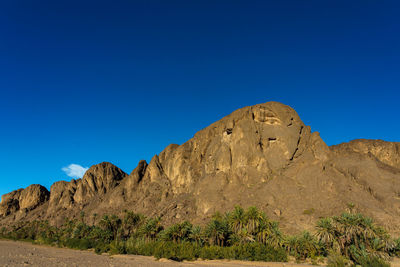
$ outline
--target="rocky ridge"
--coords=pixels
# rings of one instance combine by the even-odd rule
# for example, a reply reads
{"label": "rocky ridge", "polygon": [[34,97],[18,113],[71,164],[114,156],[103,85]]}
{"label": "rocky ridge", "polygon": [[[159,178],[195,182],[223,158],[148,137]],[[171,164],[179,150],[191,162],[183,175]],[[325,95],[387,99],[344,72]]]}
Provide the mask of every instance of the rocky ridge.
{"label": "rocky ridge", "polygon": [[160,154],[153,157],[150,162],[140,161],[137,166],[129,175],[110,163],[102,163],[92,166],[80,180],[54,182],[49,191],[37,184],[4,195],[0,204],[0,224],[10,224],[16,221],[44,218],[58,225],[66,217],[78,216],[83,210],[90,223],[92,214],[121,213],[125,208],[153,216],[158,215],[170,223],[187,219],[199,223],[217,211],[232,209],[234,205],[250,206],[254,205],[266,211],[267,215],[280,222],[287,231],[292,232],[310,228],[319,217],[338,214],[347,208],[350,203],[359,211],[371,216],[394,232],[400,232],[400,143],[377,140],[357,140],[330,147],[326,145],[317,132],[311,132],[311,128],[305,125],[293,109],[275,101],[239,109],[195,134],[193,138],[181,145],[170,144]]}

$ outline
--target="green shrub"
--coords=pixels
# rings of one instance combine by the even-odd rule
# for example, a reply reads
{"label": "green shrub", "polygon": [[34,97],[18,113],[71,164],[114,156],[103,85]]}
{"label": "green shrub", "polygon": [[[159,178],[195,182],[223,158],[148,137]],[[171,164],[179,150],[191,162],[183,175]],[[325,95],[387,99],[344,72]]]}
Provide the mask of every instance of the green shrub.
{"label": "green shrub", "polygon": [[224,257],[224,255],[223,248],[219,246],[206,246],[201,249],[201,251],[199,257],[203,259],[213,260],[214,259],[223,259]]}
{"label": "green shrub", "polygon": [[108,252],[111,254],[126,254],[127,252],[126,246],[125,242],[119,241],[112,241],[108,246]]}
{"label": "green shrub", "polygon": [[202,247],[200,254],[200,258],[212,260],[213,259],[234,259],[239,260],[258,261],[287,262],[287,254],[283,248],[276,249],[265,245],[260,243],[247,243],[249,244],[236,245],[229,247],[210,246]]}
{"label": "green shrub", "polygon": [[108,245],[107,245],[102,242],[98,242],[94,247],[95,247],[95,253],[97,254],[101,254],[107,252],[109,248]]}
{"label": "green shrub", "polygon": [[390,254],[391,256],[395,256],[400,257],[400,238],[399,238],[395,240],[394,241],[393,248],[391,249]]}
{"label": "green shrub", "polygon": [[328,256],[328,267],[346,267],[351,266],[351,261],[345,257],[336,253],[333,253]]}
{"label": "green shrub", "polygon": [[358,263],[363,267],[391,267],[389,266],[391,265],[382,259],[377,257],[371,256],[370,256],[360,259]]}
{"label": "green shrub", "polygon": [[315,209],[313,208],[309,209],[307,209],[303,211],[303,214],[306,215],[313,215],[311,214],[315,213]]}
{"label": "green shrub", "polygon": [[70,238],[72,239],[68,239],[64,242],[64,246],[75,249],[86,250],[93,247],[92,244],[91,240],[85,238],[81,239],[75,238]]}
{"label": "green shrub", "polygon": [[198,258],[199,254],[199,245],[188,242],[179,243],[179,244],[172,242],[166,242],[162,241],[160,242],[156,242],[154,249],[154,256],[157,258],[165,258],[177,261],[190,260],[194,260]]}

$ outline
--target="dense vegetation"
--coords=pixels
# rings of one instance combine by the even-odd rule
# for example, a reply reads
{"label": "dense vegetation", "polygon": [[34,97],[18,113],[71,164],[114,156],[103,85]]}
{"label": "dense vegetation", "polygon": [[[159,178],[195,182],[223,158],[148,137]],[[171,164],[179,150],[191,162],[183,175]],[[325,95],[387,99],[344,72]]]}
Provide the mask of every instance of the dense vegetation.
{"label": "dense vegetation", "polygon": [[[350,212],[337,216],[321,219],[317,222],[314,233],[304,232],[295,236],[284,235],[280,230],[278,223],[268,219],[265,214],[253,206],[245,210],[239,206],[232,211],[225,214],[216,213],[205,227],[196,226],[187,221],[164,228],[160,217],[152,218],[126,210],[122,219],[115,215],[105,215],[100,219],[95,215],[91,218],[86,218],[83,212],[79,220],[66,220],[62,227],[55,227],[44,221],[22,222],[10,229],[2,228],[0,232],[0,237],[17,240],[27,240],[42,244],[47,244],[78,249],[86,249],[93,248],[98,253],[106,252],[123,254],[152,255],[158,258],[166,258],[179,261],[183,260],[206,259],[232,259],[258,261],[287,261],[290,255],[298,261],[311,260],[312,263],[317,264],[327,257],[329,266],[352,266],[356,264],[363,266],[390,266],[386,263],[391,256],[399,255],[400,250],[400,239],[394,241],[383,228],[375,225],[371,219],[360,214]],[[84,223],[91,220],[91,224]]]}

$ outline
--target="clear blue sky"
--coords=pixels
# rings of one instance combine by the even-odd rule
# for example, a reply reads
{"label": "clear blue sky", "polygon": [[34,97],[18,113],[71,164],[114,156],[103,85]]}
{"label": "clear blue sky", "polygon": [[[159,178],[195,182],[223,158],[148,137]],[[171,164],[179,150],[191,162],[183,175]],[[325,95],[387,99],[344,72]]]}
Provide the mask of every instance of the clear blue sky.
{"label": "clear blue sky", "polygon": [[399,105],[400,97],[400,1],[323,1],[319,0],[295,1],[144,1],[21,1],[0,1],[0,194],[35,183],[48,187],[56,180],[71,180],[61,169],[73,163],[87,167],[103,161],[110,161],[129,173],[141,158],[149,160],[170,143],[183,143],[204,127],[241,107],[274,100],[282,102],[295,108],[305,123],[311,126],[330,145],[358,138],[368,138],[400,141]]}

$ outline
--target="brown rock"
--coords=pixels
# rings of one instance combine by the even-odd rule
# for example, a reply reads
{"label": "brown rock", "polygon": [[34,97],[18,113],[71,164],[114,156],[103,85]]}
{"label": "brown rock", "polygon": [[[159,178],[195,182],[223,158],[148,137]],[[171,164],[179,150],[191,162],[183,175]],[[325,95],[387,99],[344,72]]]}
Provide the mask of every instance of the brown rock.
{"label": "brown rock", "polygon": [[111,190],[119,184],[121,180],[127,176],[127,174],[113,164],[106,162],[101,163],[91,167],[87,170],[82,179],[78,181],[75,194],[74,195],[74,201],[78,203],[82,203],[90,201],[90,199],[98,194],[104,194]]}
{"label": "brown rock", "polygon": [[24,211],[28,211],[34,209],[48,201],[49,197],[49,192],[46,188],[42,186],[37,184],[33,184],[24,189],[19,189],[10,193],[6,194],[2,196],[2,200],[0,204],[0,216],[6,216],[20,210]]}
{"label": "brown rock", "polygon": [[21,193],[19,199],[19,203],[20,209],[23,209],[30,210],[35,208],[47,201],[48,201],[50,194],[48,190],[44,187],[38,184],[33,184],[24,189]]}
{"label": "brown rock", "polygon": [[358,139],[350,142],[337,145],[332,147],[333,150],[338,153],[359,153],[376,159],[383,163],[396,168],[400,169],[400,142],[388,142],[381,140],[374,140]]}
{"label": "brown rock", "polygon": [[19,199],[20,195],[23,190],[24,189],[18,189],[2,196],[2,199],[0,205],[0,216],[6,216],[19,210],[20,206],[19,203]]}
{"label": "brown rock", "polygon": [[[400,232],[400,144],[375,140],[356,140],[349,143],[331,147],[326,145],[317,132],[311,132],[311,128],[303,123],[296,112],[288,106],[275,102],[268,103],[242,108],[214,123],[195,134],[193,138],[181,145],[170,144],[160,154],[153,157],[149,164],[141,160],[129,176],[110,163],[102,163],[91,167],[81,179],[68,182],[57,182],[52,186],[49,205],[46,216],[52,220],[57,218],[78,216],[81,209],[87,214],[121,213],[125,209],[133,210],[150,216],[161,215],[167,224],[185,220],[201,223],[216,211],[223,212],[232,209],[235,205],[250,206],[257,206],[275,219],[279,220],[286,231],[293,232],[311,228],[319,217],[339,214],[345,210],[349,203],[354,203],[358,210],[374,218],[393,232]],[[11,214],[18,209],[19,202],[13,202],[19,193],[15,192],[5,198],[0,206],[0,214]]]}
{"label": "brown rock", "polygon": [[76,191],[77,184],[77,180],[71,180],[71,182],[61,181],[55,183],[51,186],[50,190],[49,213],[54,213],[59,209],[65,209],[72,208],[74,203],[74,198],[73,198]]}

